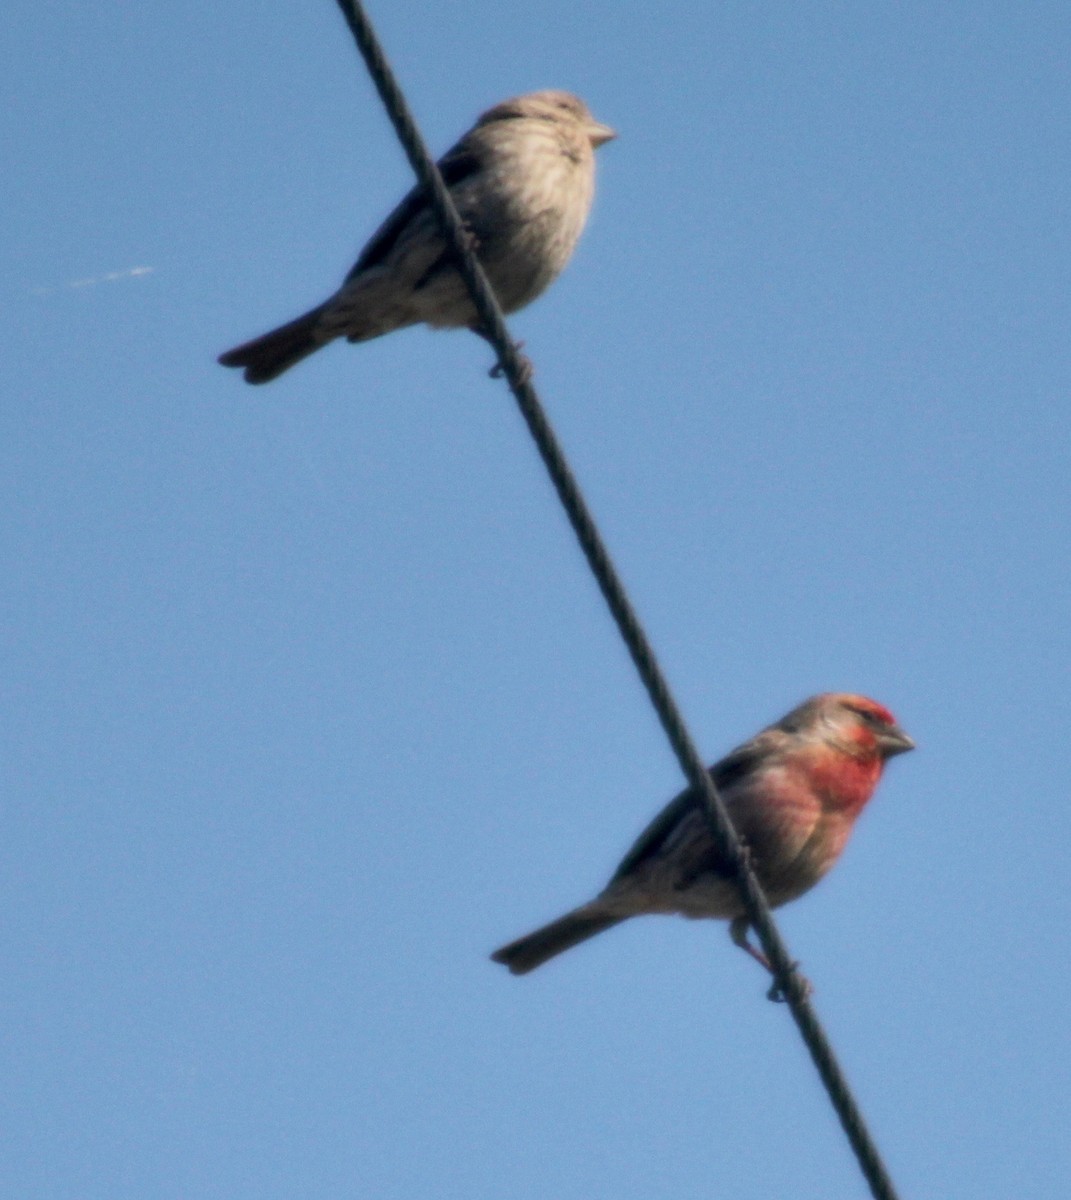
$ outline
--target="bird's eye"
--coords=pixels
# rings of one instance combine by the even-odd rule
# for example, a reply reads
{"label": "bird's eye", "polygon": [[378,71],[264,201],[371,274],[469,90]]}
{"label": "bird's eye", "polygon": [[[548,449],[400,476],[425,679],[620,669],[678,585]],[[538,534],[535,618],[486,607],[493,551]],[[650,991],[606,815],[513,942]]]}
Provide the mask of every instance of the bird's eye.
{"label": "bird's eye", "polygon": [[848,706],[852,712],[861,718],[864,723],[876,728],[883,728],[887,723],[881,715],[871,710],[853,706]]}

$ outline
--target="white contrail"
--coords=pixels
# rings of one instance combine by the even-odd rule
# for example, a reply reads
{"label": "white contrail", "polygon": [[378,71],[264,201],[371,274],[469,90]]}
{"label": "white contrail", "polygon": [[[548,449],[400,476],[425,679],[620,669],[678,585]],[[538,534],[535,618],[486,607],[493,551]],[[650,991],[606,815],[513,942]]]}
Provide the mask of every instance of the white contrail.
{"label": "white contrail", "polygon": [[136,266],[134,267],[109,272],[100,276],[81,278],[68,281],[59,288],[53,287],[34,287],[33,292],[39,295],[53,293],[61,288],[72,289],[82,289],[104,283],[143,276],[153,273],[154,268],[150,266]]}

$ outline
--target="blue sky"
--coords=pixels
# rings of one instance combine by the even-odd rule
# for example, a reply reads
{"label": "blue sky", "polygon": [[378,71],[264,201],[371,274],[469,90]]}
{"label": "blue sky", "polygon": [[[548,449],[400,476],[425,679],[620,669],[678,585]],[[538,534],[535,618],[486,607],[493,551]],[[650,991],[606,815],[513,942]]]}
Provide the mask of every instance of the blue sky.
{"label": "blue sky", "polygon": [[[488,380],[489,350],[471,335],[412,330],[360,347],[332,346],[269,387],[250,390],[214,356],[325,297],[411,177],[334,4],[35,5],[16,0],[0,16],[4,144],[0,446],[4,748],[0,761],[2,1193],[28,1200],[442,1197],[581,1200],[691,1194],[823,1200],[866,1193],[786,1011],[764,1001],[765,980],[716,923],[635,920],[520,980],[487,961],[491,949],[590,896],[681,779],[503,384]],[[621,136],[600,152],[597,205],[574,262],[548,295],[510,322],[535,364],[536,381],[705,756],[712,759],[816,690],[863,690],[891,706],[920,749],[894,763],[836,872],[780,920],[903,1196],[1057,1196],[1070,1173],[1066,751],[1068,658],[1071,14],[1065,5],[758,3],[507,6],[470,2],[374,5],[372,14],[430,145],[441,152],[492,102],[541,86],[575,89]]]}

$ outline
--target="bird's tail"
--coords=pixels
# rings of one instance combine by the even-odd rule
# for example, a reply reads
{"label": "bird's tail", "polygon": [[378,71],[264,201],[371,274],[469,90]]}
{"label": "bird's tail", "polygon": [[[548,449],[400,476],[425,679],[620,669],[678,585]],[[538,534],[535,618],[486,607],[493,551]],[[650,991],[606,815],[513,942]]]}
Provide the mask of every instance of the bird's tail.
{"label": "bird's tail", "polygon": [[495,951],[491,956],[492,960],[506,965],[512,974],[524,974],[538,967],[551,958],[626,919],[622,916],[610,915],[593,905],[587,905],[572,911],[555,921]]}
{"label": "bird's tail", "polygon": [[243,368],[246,382],[257,384],[269,382],[337,336],[332,332],[325,332],[320,324],[325,305],[320,305],[292,321],[230,350],[221,355],[218,360],[223,366]]}

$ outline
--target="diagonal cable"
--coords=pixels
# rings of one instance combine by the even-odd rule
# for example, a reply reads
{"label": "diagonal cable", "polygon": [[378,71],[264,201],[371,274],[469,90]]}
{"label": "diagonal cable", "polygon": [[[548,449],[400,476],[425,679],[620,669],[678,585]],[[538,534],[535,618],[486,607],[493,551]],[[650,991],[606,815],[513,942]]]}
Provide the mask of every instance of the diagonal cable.
{"label": "diagonal cable", "polygon": [[360,0],[337,0],[416,176],[430,196],[448,246],[452,249],[477,313],[482,332],[495,349],[500,367],[516,400],[603,595],[611,611],[688,782],[702,800],[714,839],[733,869],[745,911],[771,965],[777,988],[788,1004],[875,1199],[897,1200],[897,1193],[828,1040],[808,998],[808,989],[775,925],[771,910],[715,787],[697,751],[650,644],[622,584],[531,381],[531,369],[508,334],[503,315],[451,197],[415,123]]}

